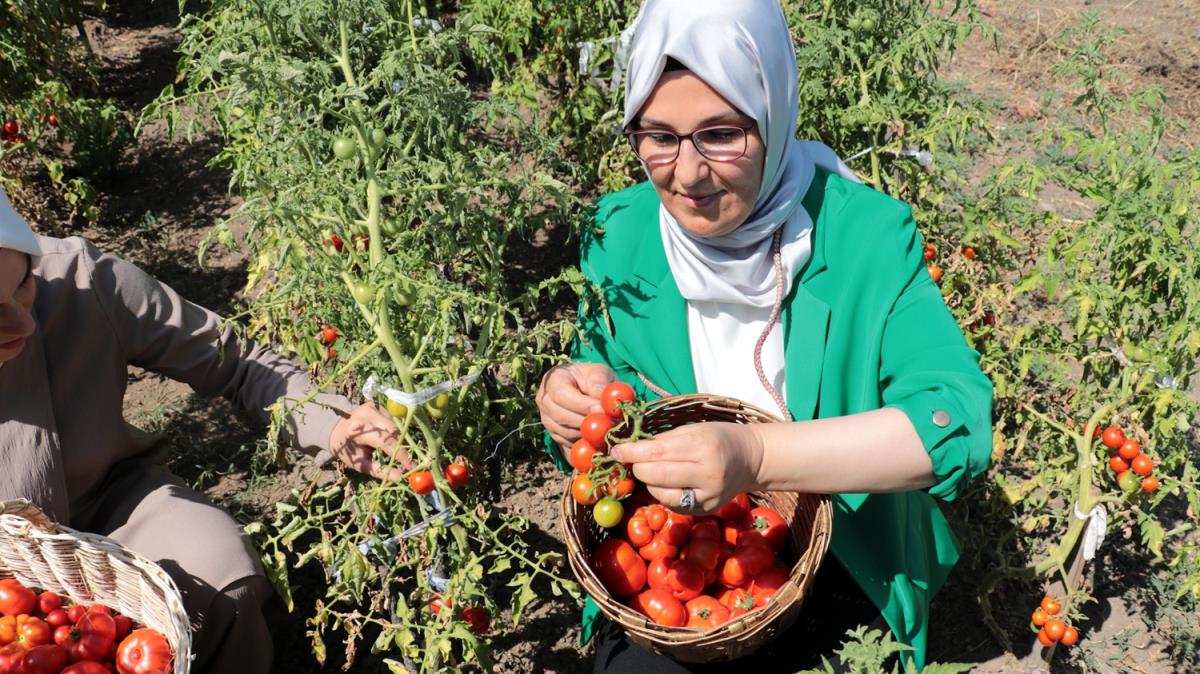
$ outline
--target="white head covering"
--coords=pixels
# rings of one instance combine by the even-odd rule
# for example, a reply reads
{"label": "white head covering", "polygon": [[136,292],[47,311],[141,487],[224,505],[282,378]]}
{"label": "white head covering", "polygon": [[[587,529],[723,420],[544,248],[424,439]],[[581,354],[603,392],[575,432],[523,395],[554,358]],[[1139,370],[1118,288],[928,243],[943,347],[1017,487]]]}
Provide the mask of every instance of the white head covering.
{"label": "white head covering", "polygon": [[38,257],[42,254],[39,245],[32,231],[24,219],[12,207],[4,191],[0,188],[0,248],[8,248],[27,253],[32,256]]}
{"label": "white head covering", "polygon": [[781,246],[785,291],[789,293],[793,276],[810,256],[812,220],[801,204],[818,164],[849,179],[859,181],[830,148],[818,142],[794,140],[798,111],[798,73],[792,39],[778,0],[646,0],[634,24],[625,101],[624,126],[629,128],[659,80],[669,56],[676,59],[743,113],[755,119],[767,149],[762,184],[757,199],[746,221],[730,234],[714,237],[698,237],[686,231],[664,207],[660,207],[660,226],[669,265],[684,298],[695,301],[721,301],[771,307],[775,298],[775,277],[770,257],[772,234],[784,226]]}

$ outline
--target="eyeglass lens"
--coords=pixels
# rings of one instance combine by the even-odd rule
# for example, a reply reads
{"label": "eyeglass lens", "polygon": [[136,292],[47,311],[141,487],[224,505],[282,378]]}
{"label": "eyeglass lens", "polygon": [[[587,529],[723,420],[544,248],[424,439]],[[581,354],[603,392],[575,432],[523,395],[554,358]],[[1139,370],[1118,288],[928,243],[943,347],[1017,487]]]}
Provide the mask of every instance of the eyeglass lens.
{"label": "eyeglass lens", "polygon": [[[703,156],[714,161],[733,161],[744,155],[746,147],[746,138],[745,131],[738,127],[715,127],[694,132],[691,137],[698,152]],[[680,136],[669,132],[657,131],[645,131],[629,134],[635,152],[640,159],[650,164],[667,163],[675,160],[678,155],[681,141]]]}

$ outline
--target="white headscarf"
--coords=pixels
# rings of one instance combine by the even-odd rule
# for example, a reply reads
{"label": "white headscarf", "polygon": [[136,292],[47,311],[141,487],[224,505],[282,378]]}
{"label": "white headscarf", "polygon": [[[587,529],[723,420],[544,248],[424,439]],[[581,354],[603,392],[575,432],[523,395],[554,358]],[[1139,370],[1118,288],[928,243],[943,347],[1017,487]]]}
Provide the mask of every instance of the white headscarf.
{"label": "white headscarf", "polygon": [[801,204],[812,180],[816,164],[858,182],[857,178],[829,147],[814,141],[797,141],[794,137],[798,113],[798,73],[792,38],[778,0],[646,0],[634,24],[625,101],[624,126],[628,129],[659,80],[669,57],[674,58],[756,122],[767,149],[762,182],[758,197],[746,221],[729,235],[700,238],[686,231],[664,207],[660,207],[660,226],[668,263],[684,298],[694,301],[719,301],[770,307],[775,300],[775,277],[770,257],[772,234],[784,226],[781,245],[785,293],[790,292],[792,278],[810,256],[812,220]]}
{"label": "white headscarf", "polygon": [[10,248],[38,258],[41,254],[40,247],[31,229],[24,219],[12,207],[4,191],[0,189],[0,248]]}

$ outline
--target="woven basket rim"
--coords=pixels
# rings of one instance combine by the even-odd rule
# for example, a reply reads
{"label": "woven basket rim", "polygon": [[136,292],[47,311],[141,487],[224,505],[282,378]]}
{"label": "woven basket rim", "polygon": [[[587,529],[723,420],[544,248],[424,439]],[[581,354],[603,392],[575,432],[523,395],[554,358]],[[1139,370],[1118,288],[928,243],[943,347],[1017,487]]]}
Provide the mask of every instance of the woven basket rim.
{"label": "woven basket rim", "polygon": [[[183,605],[180,591],[172,578],[156,563],[109,537],[93,533],[79,531],[53,521],[34,503],[24,498],[0,501],[0,540],[12,540],[16,537],[32,542],[38,550],[71,547],[73,564],[81,568],[88,562],[77,553],[100,554],[136,571],[144,581],[139,588],[149,588],[159,596],[166,607],[168,625],[149,625],[163,633],[175,651],[174,674],[190,674],[192,653],[191,624]],[[59,580],[60,570],[53,568],[46,559],[32,560],[26,562],[42,564],[43,579],[31,578],[0,563],[0,577],[14,577],[26,585],[44,590],[52,590],[77,603],[97,603],[99,599],[83,599],[68,585]],[[142,624],[147,624],[146,616],[125,614]]]}

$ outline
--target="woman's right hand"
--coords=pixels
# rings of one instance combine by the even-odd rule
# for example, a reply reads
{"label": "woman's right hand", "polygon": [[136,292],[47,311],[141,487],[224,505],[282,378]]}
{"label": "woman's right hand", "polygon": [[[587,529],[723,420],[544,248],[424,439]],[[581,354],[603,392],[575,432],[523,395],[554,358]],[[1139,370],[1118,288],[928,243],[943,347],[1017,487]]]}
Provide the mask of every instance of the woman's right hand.
{"label": "woman's right hand", "polygon": [[554,366],[544,375],[536,397],[543,425],[554,441],[560,445],[565,455],[568,448],[581,437],[579,431],[583,418],[589,414],[602,411],[599,398],[604,387],[616,379],[615,372],[605,364],[579,362]]}

